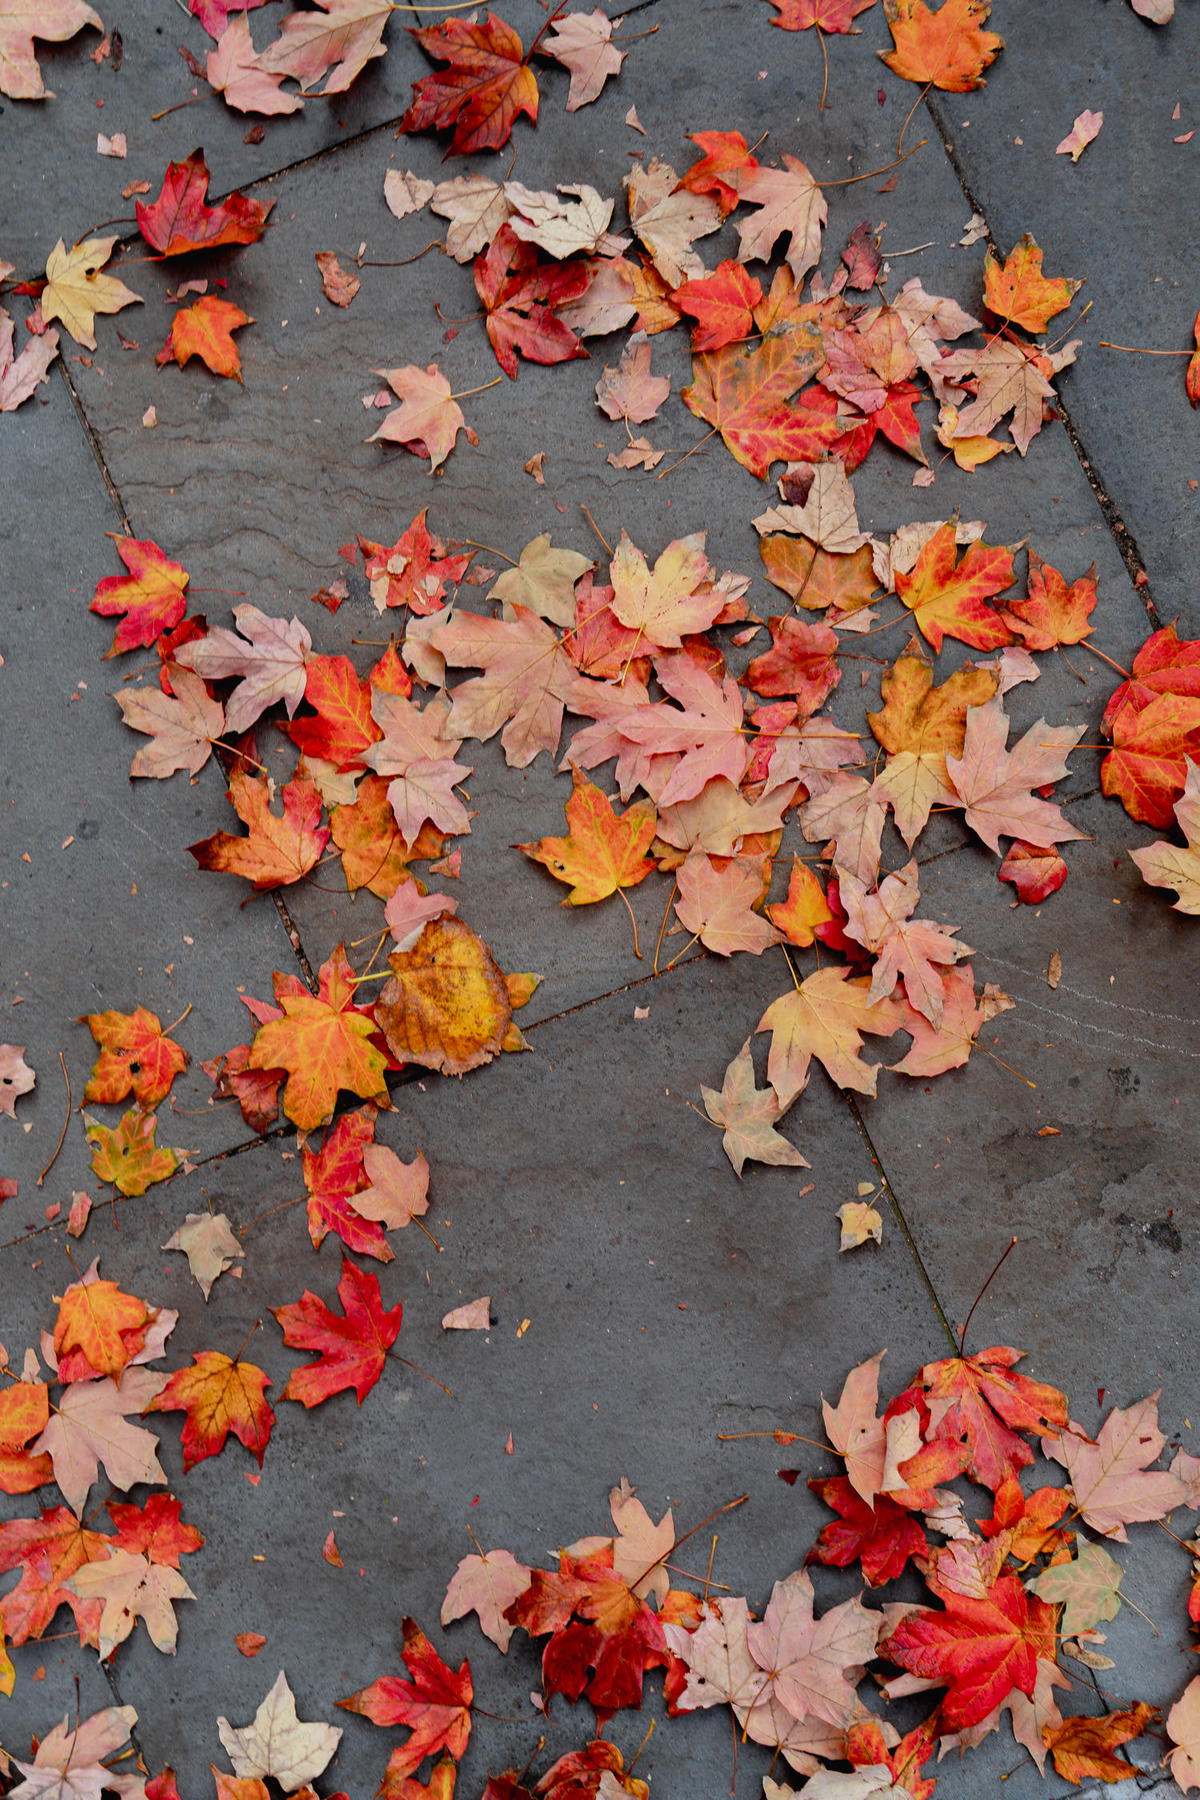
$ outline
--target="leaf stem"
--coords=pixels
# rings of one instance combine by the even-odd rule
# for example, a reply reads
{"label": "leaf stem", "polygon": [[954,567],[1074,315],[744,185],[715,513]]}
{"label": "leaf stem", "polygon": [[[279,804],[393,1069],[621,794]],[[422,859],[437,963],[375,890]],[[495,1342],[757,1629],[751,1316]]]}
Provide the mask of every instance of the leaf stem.
{"label": "leaf stem", "polygon": [[452,394],[447,398],[455,400],[485,391],[502,383],[505,378],[500,376],[485,384]]}
{"label": "leaf stem", "polygon": [[973,1315],[984,1295],[1000,1271],[1004,1263],[1021,1240],[1014,1235],[998,1260],[977,1294],[968,1314],[959,1338],[959,1357],[963,1357],[965,1353],[964,1347],[967,1334]]}
{"label": "leaf stem", "polygon": [[58,1054],[67,1090],[67,1101],[66,1112],[58,1141],[51,1157],[36,1180],[36,1187],[41,1188],[46,1176],[56,1161],[62,1149],[69,1125],[72,1108],[72,1093],[70,1077],[63,1052],[60,1050]]}

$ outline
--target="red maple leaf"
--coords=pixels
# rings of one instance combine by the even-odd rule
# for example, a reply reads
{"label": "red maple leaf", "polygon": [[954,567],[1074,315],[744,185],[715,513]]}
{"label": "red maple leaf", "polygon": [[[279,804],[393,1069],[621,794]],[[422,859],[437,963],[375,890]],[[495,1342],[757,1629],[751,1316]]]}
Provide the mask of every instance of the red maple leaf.
{"label": "red maple leaf", "polygon": [[150,1562],[179,1568],[181,1556],[199,1551],[205,1541],[201,1533],[181,1520],[182,1503],[170,1495],[152,1494],[143,1507],[109,1501],[106,1506],[117,1530],[113,1546],[134,1553],[144,1553]]}
{"label": "red maple leaf", "polygon": [[297,718],[281,726],[305,755],[334,762],[340,770],[365,767],[363,752],[383,735],[371,712],[371,684],[359,676],[352,661],[346,656],[314,655],[308,658],[305,669],[305,702],[314,708],[317,718]]}
{"label": "red maple leaf", "polygon": [[551,1632],[543,1653],[543,1682],[546,1693],[564,1693],[572,1702],[584,1694],[602,1719],[623,1707],[641,1705],[644,1672],[669,1660],[659,1615],[638,1598],[613,1568],[612,1546],[577,1560],[563,1552],[558,1573],[534,1570],[530,1587],[507,1610],[505,1616],[535,1636]]}
{"label": "red maple leaf", "polygon": [[772,640],[772,649],[753,659],[742,678],[743,683],[766,698],[794,694],[799,704],[798,718],[806,718],[816,711],[841,680],[841,673],[836,660],[839,640],[835,631],[825,623],[807,623],[791,615],[770,617],[767,622]]}
{"label": "red maple leaf", "polygon": [[145,241],[164,257],[225,244],[249,244],[261,238],[274,200],[265,205],[235,191],[213,208],[205,203],[210,175],[201,149],[197,149],[183,162],[170,162],[158,198],[150,204],[136,203],[137,225]]}
{"label": "red maple leaf", "polygon": [[912,382],[902,381],[887,390],[883,405],[865,416],[834,443],[832,449],[850,473],[862,463],[879,433],[898,448],[919,462],[926,462],[920,439],[920,426],[914,407],[926,397]]}
{"label": "red maple leaf", "polygon": [[404,1620],[402,1654],[413,1679],[385,1676],[336,1704],[387,1728],[402,1724],[412,1729],[408,1742],[392,1751],[384,1782],[398,1781],[412,1774],[426,1757],[444,1750],[453,1758],[462,1758],[470,1736],[473,1687],[469,1664],[465,1659],[456,1672],[446,1664],[411,1617]]}
{"label": "red maple leaf", "polygon": [[193,1352],[193,1366],[173,1372],[146,1412],[184,1411],[186,1417],[180,1433],[185,1473],[197,1463],[221,1452],[231,1432],[254,1456],[260,1465],[276,1417],[264,1394],[271,1381],[261,1368],[240,1358],[232,1359],[218,1351]]}
{"label": "red maple leaf", "polygon": [[922,1777],[919,1772],[934,1750],[937,1736],[934,1720],[930,1719],[905,1735],[893,1750],[889,1751],[879,1723],[872,1718],[852,1724],[846,1732],[846,1755],[853,1768],[876,1768],[882,1765],[891,1772],[895,1788],[911,1800],[930,1800],[936,1786],[934,1777]]}
{"label": "red maple leaf", "polygon": [[310,1236],[315,1247],[319,1247],[331,1229],[352,1251],[373,1256],[383,1262],[392,1261],[394,1254],[379,1223],[363,1217],[353,1206],[353,1195],[370,1184],[363,1163],[364,1148],[375,1139],[376,1108],[368,1106],[340,1118],[330,1131],[320,1150],[303,1150],[303,1175],[308,1194],[307,1208]]}
{"label": "red maple leaf", "polygon": [[139,647],[149,647],[183,619],[186,608],[185,590],[189,581],[188,573],[152,541],[118,536],[114,545],[129,574],[107,577],[98,582],[89,609],[102,616],[123,615],[105,659]]}
{"label": "red maple leaf", "polygon": [[486,310],[486,330],[500,366],[512,380],[517,376],[517,350],[527,359],[542,364],[553,364],[589,355],[578,336],[556,315],[555,307],[583,296],[592,277],[584,263],[575,259],[559,262],[541,258],[535,245],[520,240],[507,223],[496,234],[487,250],[474,260],[475,287]]}
{"label": "red maple leaf", "polygon": [[353,1386],[360,1404],[381,1376],[387,1354],[400,1329],[403,1312],[402,1304],[383,1310],[378,1278],[344,1259],[337,1291],[345,1316],[339,1317],[319,1297],[306,1289],[299,1301],[272,1309],[289,1346],[318,1352],[316,1360],[293,1370],[282,1396],[311,1408],[339,1392]]}
{"label": "red maple leaf", "polygon": [[740,203],[740,196],[737,185],[722,179],[727,175],[750,174],[760,166],[740,132],[703,131],[689,135],[705,154],[688,169],[678,183],[678,188],[697,194],[711,194],[724,217]]}
{"label": "red maple leaf", "polygon": [[997,879],[1014,884],[1018,904],[1038,905],[1063,886],[1067,878],[1068,866],[1056,848],[1040,848],[1018,839],[1014,840],[997,874]]}
{"label": "red maple leaf", "polygon": [[846,1477],[810,1480],[808,1486],[841,1517],[826,1524],[805,1560],[843,1568],[860,1560],[866,1584],[875,1588],[899,1576],[910,1558],[922,1555],[929,1549],[925,1533],[913,1515],[881,1493],[870,1507],[857,1495]]}
{"label": "red maple leaf", "polygon": [[539,98],[536,77],[526,61],[522,40],[513,28],[490,12],[484,22],[451,19],[430,27],[411,29],[411,34],[431,57],[449,66],[413,83],[414,97],[398,128],[405,133],[450,126],[455,129],[446,155],[501,148],[508,140],[517,117],[523,113],[536,122]]}
{"label": "red maple leaf", "polygon": [[856,33],[858,28],[851,23],[855,16],[873,5],[875,0],[769,0],[780,11],[770,23],[787,30],[801,31],[815,27],[824,32],[834,34]]}
{"label": "red maple leaf", "polygon": [[61,1603],[67,1603],[73,1610],[83,1643],[97,1644],[96,1632],[103,1603],[98,1600],[81,1600],[61,1585],[84,1564],[109,1559],[113,1539],[87,1528],[67,1506],[44,1509],[37,1519],[16,1519],[0,1525],[0,1574],[21,1567],[21,1581],[0,1600],[0,1628],[11,1643],[20,1644],[43,1634]]}
{"label": "red maple leaf", "polygon": [[[377,609],[407,606],[415,614],[433,614],[444,605],[447,585],[460,583],[475,552],[448,556],[445,544],[426,529],[427,509],[422,509],[391,548],[360,537],[357,541],[364,554],[366,574]],[[389,691],[411,692],[411,680],[404,671],[408,686]]]}
{"label": "red maple leaf", "polygon": [[1067,1398],[1058,1390],[1013,1371],[1024,1352],[997,1345],[969,1357],[958,1356],[924,1366],[919,1377],[931,1412],[930,1438],[964,1439],[968,1448],[967,1473],[994,1492],[1006,1478],[1033,1461],[1033,1450],[1015,1433],[1060,1429],[1068,1420]]}
{"label": "red maple leaf", "polygon": [[1163,694],[1200,698],[1200,639],[1192,640],[1180,639],[1173,623],[1152,634],[1141,646],[1134,660],[1130,676],[1118,686],[1108,701],[1102,720],[1103,729],[1112,733],[1119,714],[1128,707],[1139,712]]}
{"label": "red maple leaf", "polygon": [[879,1646],[879,1653],[916,1675],[948,1687],[938,1715],[942,1732],[965,1730],[986,1718],[1015,1689],[1031,1697],[1035,1686],[1038,1657],[1054,1661],[1054,1607],[1027,1593],[1016,1575],[1002,1575],[982,1600],[947,1593],[945,1610],[915,1609]]}
{"label": "red maple leaf", "polygon": [[697,320],[692,333],[693,352],[713,350],[744,339],[755,329],[754,308],[763,298],[761,286],[742,264],[725,259],[711,275],[687,281],[671,294],[674,305]]}

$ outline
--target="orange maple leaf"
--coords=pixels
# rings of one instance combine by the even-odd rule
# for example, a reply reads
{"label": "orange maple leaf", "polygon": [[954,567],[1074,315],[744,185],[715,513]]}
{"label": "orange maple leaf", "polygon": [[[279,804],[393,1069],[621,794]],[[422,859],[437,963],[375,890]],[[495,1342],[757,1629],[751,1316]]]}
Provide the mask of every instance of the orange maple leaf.
{"label": "orange maple leaf", "polygon": [[282,1396],[310,1408],[353,1386],[360,1405],[382,1375],[384,1363],[402,1324],[403,1304],[384,1310],[378,1278],[344,1259],[337,1292],[345,1316],[339,1317],[316,1295],[307,1289],[298,1301],[272,1309],[288,1346],[318,1353],[315,1360],[293,1370]]}
{"label": "orange maple leaf", "polygon": [[232,339],[231,332],[255,321],[236,305],[214,296],[205,295],[193,305],[175,312],[166,344],[156,355],[155,362],[162,367],[173,359],[180,368],[194,355],[199,356],[211,372],[242,381],[239,351]]}
{"label": "orange maple leaf", "polygon": [[186,1068],[189,1058],[181,1046],[164,1031],[157,1016],[139,1005],[131,1015],[112,1010],[82,1016],[77,1022],[86,1023],[102,1051],[91,1071],[84,1095],[86,1101],[116,1104],[132,1092],[139,1105],[147,1109],[157,1106],[168,1094],[176,1076]]}
{"label": "orange maple leaf", "polygon": [[815,941],[816,927],[832,920],[833,916],[818,878],[809,865],[798,857],[793,857],[786,899],[765,908],[773,923],[791,943],[804,948]]}
{"label": "orange maple leaf", "polygon": [[1186,392],[1192,407],[1200,406],[1200,312],[1198,312],[1193,327],[1193,337],[1196,347],[1188,362],[1185,373]]}
{"label": "orange maple leaf", "polygon": [[1079,643],[1091,635],[1093,628],[1089,622],[1098,600],[1095,562],[1087,573],[1069,584],[1057,569],[1032,550],[1028,552],[1028,593],[1025,597],[1007,602],[1004,611],[1010,626],[1031,651],[1044,651],[1059,645]]}
{"label": "orange maple leaf", "polygon": [[49,1420],[48,1388],[46,1383],[18,1381],[0,1393],[0,1492],[11,1494],[30,1492],[53,1478],[52,1460],[44,1453],[32,1454],[24,1447],[42,1432]]}
{"label": "orange maple leaf", "polygon": [[895,591],[934,650],[940,652],[944,636],[950,636],[977,649],[995,649],[1011,641],[1010,629],[988,601],[1011,585],[1014,578],[1012,554],[1003,546],[990,546],[980,540],[967,546],[958,562],[954,522],[941,525],[921,551],[911,572],[895,575]]}
{"label": "orange maple leaf", "polygon": [[1200,764],[1200,696],[1167,691],[1159,694],[1137,711],[1131,704],[1118,711],[1110,724],[1114,748],[1101,763],[1101,784],[1104,794],[1120,799],[1130,817],[1165,830],[1175,822],[1175,805],[1183,793],[1189,764]]}
{"label": "orange maple leaf", "polygon": [[190,578],[182,566],[168,558],[155,542],[118,536],[114,545],[129,574],[103,578],[97,585],[89,610],[101,615],[126,615],[116,627],[113,643],[105,659],[139,647],[148,647],[182,620],[186,609],[185,591]]}
{"label": "orange maple leaf", "polygon": [[444,1749],[452,1758],[462,1758],[470,1736],[473,1687],[469,1664],[465,1659],[455,1672],[438,1655],[423,1632],[410,1617],[403,1621],[402,1654],[413,1679],[385,1676],[336,1704],[386,1727],[401,1725],[411,1727],[411,1735],[405,1744],[392,1751],[384,1782],[397,1782],[413,1773],[426,1757]]}
{"label": "orange maple leaf", "polygon": [[1042,274],[1043,252],[1031,235],[1025,232],[1001,266],[989,250],[985,260],[984,303],[997,317],[1032,334],[1046,331],[1050,320],[1066,308],[1083,282],[1068,278],[1047,278]]}
{"label": "orange maple leaf", "polygon": [[42,1636],[61,1603],[70,1604],[79,1627],[81,1642],[96,1645],[101,1602],[81,1600],[62,1585],[86,1563],[108,1559],[113,1541],[108,1536],[91,1530],[65,1506],[43,1510],[38,1519],[15,1519],[0,1525],[0,1574],[21,1568],[20,1583],[0,1599],[0,1628],[13,1645]]}
{"label": "orange maple leaf", "polygon": [[1007,1346],[995,1346],[968,1357],[960,1356],[929,1364],[922,1369],[920,1380],[928,1396],[934,1421],[928,1438],[965,1439],[970,1452],[966,1472],[995,1492],[1002,1482],[1033,1461],[1033,1451],[1017,1433],[1056,1430],[1068,1422],[1067,1400],[1059,1390],[1015,1372],[1015,1365],[1024,1353]]}
{"label": "orange maple leaf", "polygon": [[193,1367],[174,1372],[146,1412],[182,1411],[187,1415],[181,1433],[185,1473],[199,1462],[220,1452],[230,1432],[254,1455],[260,1467],[276,1416],[264,1395],[271,1379],[256,1365],[213,1351],[193,1353]]}
{"label": "orange maple leaf", "polygon": [[312,655],[305,661],[305,702],[313,707],[318,717],[294,719],[281,726],[305,755],[334,762],[340,770],[364,767],[364,751],[384,735],[371,714],[371,683],[360,678],[352,661],[346,656]]}
{"label": "orange maple leaf", "polygon": [[394,978],[387,983],[374,1007],[375,1018],[392,1053],[399,1059],[458,1076],[490,1060],[501,1050],[511,1022],[512,1006],[505,978],[485,944],[469,926],[455,917],[441,917],[427,923],[413,948],[389,956]]}
{"label": "orange maple leaf", "polygon": [[982,73],[993,61],[1005,42],[996,34],[983,29],[991,11],[990,0],[948,0],[935,12],[921,0],[885,0],[885,15],[893,37],[894,50],[880,53],[887,66],[903,78],[950,92],[967,92],[983,86]]}
{"label": "orange maple leaf", "polygon": [[1142,1735],[1151,1721],[1159,1716],[1156,1709],[1144,1702],[1138,1702],[1134,1707],[1100,1716],[1068,1716],[1057,1725],[1045,1725],[1042,1739],[1050,1750],[1057,1774],[1078,1786],[1084,1779],[1104,1782],[1128,1781],[1138,1771],[1130,1760],[1112,1755],[1116,1747]]}
{"label": "orange maple leaf", "polygon": [[386,1056],[372,1042],[376,1021],[353,1004],[355,989],[352,970],[340,943],[319,971],[319,993],[284,991],[277,985],[277,998],[284,1016],[261,1025],[249,1049],[248,1066],[253,1069],[284,1069],[289,1073],[282,1100],[285,1114],[303,1130],[312,1130],[331,1117],[340,1088],[366,1099],[386,1098]]}
{"label": "orange maple leaf", "polygon": [[187,847],[201,869],[238,875],[252,882],[255,891],[263,892],[299,881],[318,863],[329,839],[329,829],[321,824],[322,800],[315,783],[305,778],[294,779],[282,787],[283,817],[270,810],[271,784],[236,767],[232,773],[227,797],[250,833],[245,838],[222,831]]}
{"label": "orange maple leaf", "polygon": [[382,899],[388,900],[402,882],[409,878],[409,861],[434,859],[443,853],[447,837],[426,821],[411,849],[399,830],[388,797],[389,780],[371,772],[359,782],[354,803],[334,807],[330,814],[331,836],[341,852],[343,872],[351,893],[365,887]]}
{"label": "orange maple leaf", "polygon": [[489,11],[485,22],[451,19],[433,26],[412,29],[410,33],[432,58],[449,66],[413,83],[414,98],[399,124],[402,133],[453,126],[453,135],[446,155],[502,148],[521,114],[537,120],[539,95],[536,77],[526,61],[522,40],[515,30]]}
{"label": "orange maple leaf", "polygon": [[116,1376],[145,1345],[146,1329],[156,1314],[140,1299],[121,1290],[115,1282],[100,1279],[72,1284],[61,1299],[53,1336],[60,1380],[67,1383],[100,1375]]}
{"label": "orange maple leaf", "polygon": [[656,865],[645,853],[653,837],[658,817],[652,804],[645,800],[629,807],[623,815],[617,814],[609,797],[575,768],[572,794],[564,806],[569,833],[566,837],[548,837],[514,846],[545,866],[559,880],[572,885],[572,891],[561,904],[575,906],[597,902],[622,889],[640,884]]}
{"label": "orange maple leaf", "polygon": [[681,397],[692,412],[719,431],[732,456],[762,480],[774,461],[814,461],[826,453],[837,436],[836,407],[824,393],[813,405],[790,403],[824,359],[820,331],[804,323],[768,336],[752,348],[732,345],[694,357],[692,384],[681,390]]}
{"label": "orange maple leaf", "polygon": [[806,537],[783,533],[769,533],[759,539],[759,552],[767,579],[790,596],[796,605],[807,610],[833,609],[847,615],[867,605],[878,591],[880,584],[874,572],[870,542],[849,553],[829,552]]}

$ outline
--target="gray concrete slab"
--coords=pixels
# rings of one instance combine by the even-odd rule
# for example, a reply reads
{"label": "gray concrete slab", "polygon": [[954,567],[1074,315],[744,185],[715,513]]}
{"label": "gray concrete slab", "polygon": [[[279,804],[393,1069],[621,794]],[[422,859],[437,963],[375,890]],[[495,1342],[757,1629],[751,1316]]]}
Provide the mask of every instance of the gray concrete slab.
{"label": "gray concrete slab", "polygon": [[[933,96],[928,103],[1000,250],[1006,254],[1024,230],[1032,233],[1044,249],[1046,271],[1085,280],[1076,305],[1091,304],[1078,329],[1084,345],[1065,391],[1068,407],[1096,476],[1138,546],[1162,620],[1178,615],[1186,632],[1200,625],[1191,579],[1200,495],[1189,483],[1200,478],[1195,419],[1184,390],[1185,358],[1127,355],[1100,347],[1102,340],[1155,350],[1192,349],[1196,268],[1187,214],[1198,140],[1185,140],[1196,122],[1188,91],[1200,43],[1194,11],[1180,7],[1167,27],[1153,28],[1120,4],[1098,11],[1076,0],[1053,7],[1054,55],[1046,55],[1047,9],[1018,3],[996,18],[1007,44],[981,93]],[[1104,127],[1076,164],[1054,150],[1084,108],[1104,112]]]}
{"label": "gray concrete slab", "polygon": [[[10,1239],[41,1220],[44,1206],[69,1200],[74,1188],[99,1193],[82,1124],[74,1118],[59,1158],[41,1191],[35,1183],[53,1150],[67,1109],[58,1052],[65,1051],[76,1108],[97,1051],[87,1027],[73,1022],[84,1013],[146,1005],[167,1026],[191,1005],[178,1037],[194,1061],[174,1089],[183,1117],[162,1110],[158,1141],[202,1152],[227,1148],[248,1135],[236,1115],[207,1108],[211,1087],[198,1062],[241,1038],[245,1018],[235,983],[269,995],[271,968],[294,966],[294,957],[274,907],[214,912],[185,850],[219,803],[223,784],[211,767],[191,787],[185,774],[168,781],[129,781],[130,736],[111,697],[139,653],[105,662],[111,623],[87,611],[97,579],[120,568],[105,534],[120,525],[64,384],[55,376],[45,406],[36,401],[4,421],[9,454],[22,474],[0,492],[0,575],[7,593],[0,635],[3,692],[3,845],[0,906],[4,934],[1,1041],[25,1044],[39,1084],[19,1102],[17,1121],[1,1120],[0,1165],[21,1187],[0,1216],[0,1238]],[[50,544],[37,542],[47,518],[54,520]],[[106,1106],[96,1114],[115,1125],[120,1110]]]}
{"label": "gray concrete slab", "polygon": [[[699,963],[532,1032],[533,1054],[508,1057],[460,1082],[433,1078],[403,1087],[378,1135],[408,1157],[420,1146],[432,1166],[430,1222],[442,1254],[413,1229],[395,1235],[396,1263],[380,1272],[385,1302],[407,1308],[397,1350],[454,1389],[453,1401],[406,1368],[391,1365],[360,1411],[346,1394],[309,1413],[284,1404],[260,1476],[240,1445],[181,1474],[174,1414],[159,1421],[171,1486],[209,1542],[186,1570],[200,1600],[181,1604],[179,1651],[173,1662],[135,1641],[118,1653],[116,1682],[142,1712],[141,1746],[150,1763],[175,1762],[182,1791],[202,1792],[208,1759],[221,1760],[212,1719],[249,1717],[279,1666],[289,1669],[303,1716],[332,1717],[333,1701],[396,1666],[400,1614],[417,1616],[448,1656],[471,1658],[481,1706],[524,1724],[487,1723],[463,1768],[468,1793],[507,1758],[522,1763],[545,1728],[553,1751],[587,1736],[591,1711],[557,1704],[548,1727],[528,1707],[539,1664],[526,1643],[502,1662],[471,1625],[435,1629],[444,1586],[475,1532],[533,1562],[605,1525],[608,1487],[627,1473],[656,1514],[672,1502],[682,1530],[744,1491],[751,1499],[718,1528],[717,1580],[757,1593],[798,1560],[820,1523],[817,1502],[775,1475],[805,1447],[754,1441],[719,1445],[715,1434],[785,1425],[819,1437],[818,1393],[836,1392],[847,1369],[846,1314],[871,1316],[871,1348],[889,1344],[897,1381],[946,1343],[902,1237],[889,1218],[883,1245],[835,1260],[836,1208],[873,1174],[870,1153],[841,1099],[828,1092],[811,1111],[802,1140],[814,1169],[759,1170],[739,1188],[713,1128],[688,1108],[699,1086],[740,1044],[740,1020],[770,999],[778,972],[742,957],[730,971]],[[262,1217],[301,1186],[293,1144],[270,1143],[154,1189],[122,1211],[119,1230],[98,1214],[80,1245],[110,1278],[182,1313],[165,1366],[184,1366],[195,1349],[235,1350],[260,1316],[309,1287],[330,1298],[341,1264],[332,1239],[314,1256],[299,1207]],[[158,1250],[178,1221],[207,1200],[246,1234],[245,1278],[221,1278],[206,1308],[182,1258]],[[714,1757],[723,1772],[730,1742],[724,1720],[658,1732],[644,1760],[664,1789],[701,1784]],[[332,1776],[353,1795],[372,1792],[392,1739],[363,1720],[337,1715],[347,1732]],[[43,1289],[21,1278],[29,1249],[14,1247],[0,1266],[12,1303],[4,1328],[11,1349],[47,1320]],[[269,1370],[277,1395],[296,1362],[270,1317],[245,1354]],[[443,1334],[442,1313],[481,1293],[492,1295],[491,1332]],[[765,1758],[741,1752],[738,1793],[757,1793]],[[43,1266],[66,1274],[59,1234],[48,1231],[35,1247]],[[245,1662],[231,1642],[241,1630],[262,1631],[269,1645]],[[646,1721],[622,1717],[615,1736],[632,1754]],[[330,1528],[345,1560],[338,1570],[320,1560]],[[821,1462],[805,1450],[805,1475]]]}

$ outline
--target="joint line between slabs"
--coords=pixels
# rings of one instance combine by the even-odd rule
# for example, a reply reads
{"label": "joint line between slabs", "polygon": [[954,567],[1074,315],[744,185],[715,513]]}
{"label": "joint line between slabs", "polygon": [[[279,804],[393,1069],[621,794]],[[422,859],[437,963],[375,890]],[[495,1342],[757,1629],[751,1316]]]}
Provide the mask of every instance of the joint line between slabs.
{"label": "joint line between slabs", "polygon": [[[1148,574],[1138,545],[1101,479],[1065,401],[1056,393],[1055,400],[1069,442],[1122,560],[1134,584],[1135,591],[1154,629],[1161,629],[1162,621],[1147,582]],[[962,162],[957,153],[947,122],[930,94],[925,96],[923,104],[964,196],[972,211],[984,221],[989,250],[998,255],[998,248],[986,211],[974,192]]]}
{"label": "joint line between slabs", "polygon": [[557,1023],[602,1002],[640,989],[648,984],[656,982],[673,973],[676,968],[681,969],[705,959],[709,953],[704,950],[699,950],[684,958],[672,968],[663,968],[656,973],[652,972],[623,984],[615,988],[576,1003],[523,1028],[528,1035],[546,1026]]}
{"label": "joint line between slabs", "polygon": [[871,1156],[895,1222],[899,1229],[915,1265],[934,1312],[951,1345],[953,1354],[958,1354],[958,1339],[943,1306],[912,1230],[875,1145],[859,1104],[853,1094],[846,1093],[845,1098],[848,1109]]}
{"label": "joint line between slabs", "polygon": [[59,374],[67,391],[77,418],[101,476],[110,502],[115,510],[123,532],[130,536],[134,535],[130,516],[116,481],[108,465],[98,437],[91,423],[79,393],[71,376],[64,356],[59,357]]}

